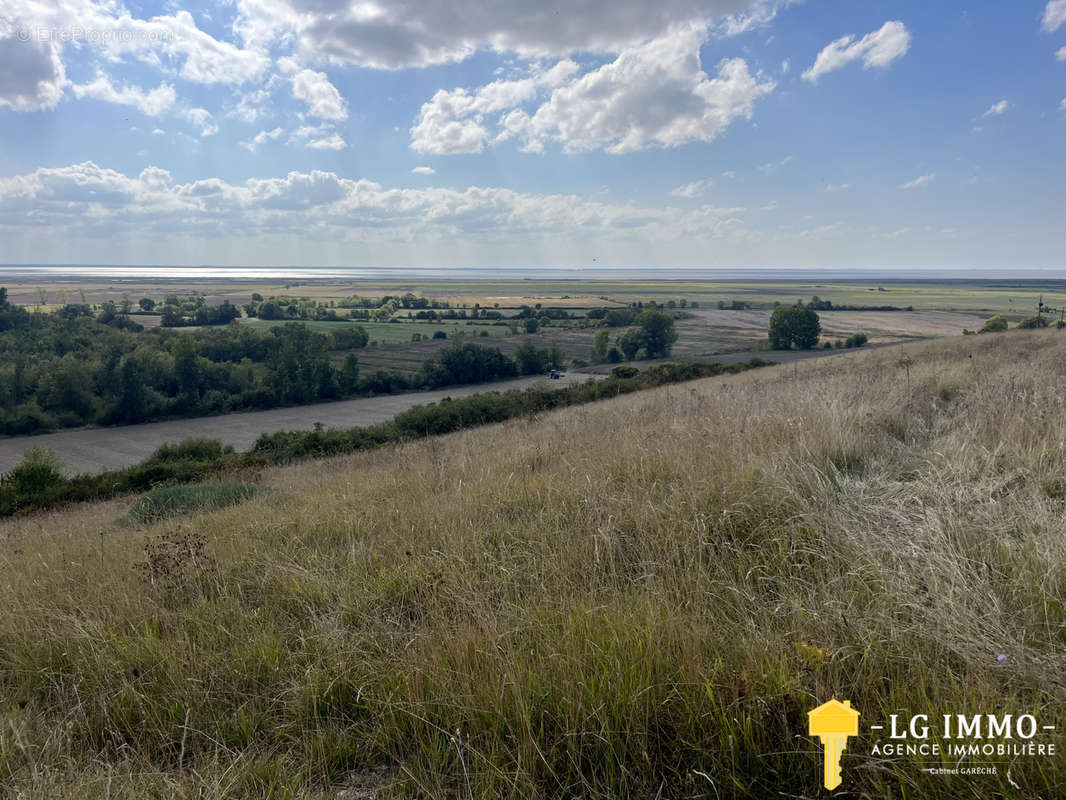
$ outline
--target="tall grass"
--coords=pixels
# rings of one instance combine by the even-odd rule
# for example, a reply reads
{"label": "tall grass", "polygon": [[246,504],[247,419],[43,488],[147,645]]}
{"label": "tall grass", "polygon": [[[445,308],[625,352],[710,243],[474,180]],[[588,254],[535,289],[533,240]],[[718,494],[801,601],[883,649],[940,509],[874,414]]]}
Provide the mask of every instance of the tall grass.
{"label": "tall grass", "polygon": [[[1034,712],[1044,724],[1066,726],[1066,399],[1066,344],[1052,332],[1022,333],[910,346],[909,381],[896,348],[679,385],[384,449],[264,471],[273,498],[143,529],[109,529],[92,507],[0,523],[0,693],[0,787],[24,797],[715,797],[818,796],[822,749],[806,735],[806,711],[831,696],[847,697],[870,721],[893,713]],[[874,797],[1053,797],[1066,791],[1062,759],[1024,759],[982,778],[930,777],[912,759],[870,759],[868,733],[846,750],[843,795]],[[193,536],[205,543],[165,584],[144,579],[146,556]]]}
{"label": "tall grass", "polygon": [[212,510],[242,503],[264,493],[264,488],[251,484],[228,482],[206,482],[155,488],[139,498],[132,506],[127,516],[130,522],[148,524],[194,512]]}

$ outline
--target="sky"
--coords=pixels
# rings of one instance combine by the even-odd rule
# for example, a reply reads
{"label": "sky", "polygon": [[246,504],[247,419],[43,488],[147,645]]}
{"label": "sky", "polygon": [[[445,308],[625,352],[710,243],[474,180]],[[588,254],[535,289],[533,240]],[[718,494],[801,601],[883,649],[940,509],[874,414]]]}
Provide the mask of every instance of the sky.
{"label": "sky", "polygon": [[996,2],[807,0],[290,0],[119,2],[115,0],[5,0],[0,8],[0,263],[484,267],[716,267],[919,269],[1066,268],[1066,0]]}

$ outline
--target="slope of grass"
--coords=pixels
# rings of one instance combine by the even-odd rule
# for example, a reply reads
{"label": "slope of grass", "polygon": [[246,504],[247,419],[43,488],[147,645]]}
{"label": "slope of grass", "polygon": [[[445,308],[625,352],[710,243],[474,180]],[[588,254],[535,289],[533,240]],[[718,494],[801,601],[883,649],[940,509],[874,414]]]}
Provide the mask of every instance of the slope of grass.
{"label": "slope of grass", "polygon": [[[843,797],[1060,797],[1066,788],[1062,758],[1021,758],[979,778],[929,776],[915,758],[871,758],[871,724],[893,713],[1035,713],[1042,724],[1066,726],[1066,400],[1066,340],[1049,332],[1026,332],[918,345],[882,351],[667,387],[442,437],[264,472],[273,498],[143,529],[109,530],[93,507],[0,523],[0,698],[0,785],[22,797],[686,797],[819,796],[822,747],[806,734],[806,712],[831,696],[849,699],[863,714],[863,734],[845,752]],[[152,572],[164,553],[166,574]]]}

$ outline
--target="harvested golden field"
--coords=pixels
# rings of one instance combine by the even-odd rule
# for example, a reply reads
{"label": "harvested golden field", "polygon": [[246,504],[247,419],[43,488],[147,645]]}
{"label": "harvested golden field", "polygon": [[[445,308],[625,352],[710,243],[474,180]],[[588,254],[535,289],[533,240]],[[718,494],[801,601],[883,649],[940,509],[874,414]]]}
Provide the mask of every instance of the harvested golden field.
{"label": "harvested golden field", "polygon": [[875,755],[891,716],[927,715],[934,742],[942,714],[1032,714],[1040,726],[1031,743],[1060,745],[1066,701],[1066,338],[1043,330],[925,342],[689,383],[379,451],[266,471],[270,495],[229,509],[141,527],[114,524],[133,499],[0,522],[0,793],[27,798],[147,797],[422,798],[809,797],[821,796],[822,744],[807,734],[807,712],[829,698],[848,699],[863,717],[844,755],[842,797],[1054,797],[1066,791],[1062,754],[983,758],[998,767],[992,775],[933,775],[922,770],[958,759]]}

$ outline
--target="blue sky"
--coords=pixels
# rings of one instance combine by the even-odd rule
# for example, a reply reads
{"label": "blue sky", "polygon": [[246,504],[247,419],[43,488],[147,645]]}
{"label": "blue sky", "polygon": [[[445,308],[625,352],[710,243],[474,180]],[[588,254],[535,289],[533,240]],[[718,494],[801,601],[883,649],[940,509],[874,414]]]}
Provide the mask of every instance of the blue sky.
{"label": "blue sky", "polygon": [[7,0],[0,15],[0,263],[707,267],[1064,268],[1066,163],[1066,0],[966,3],[745,0],[569,0],[472,2],[468,0],[236,0],[232,4],[121,3],[108,0]]}

